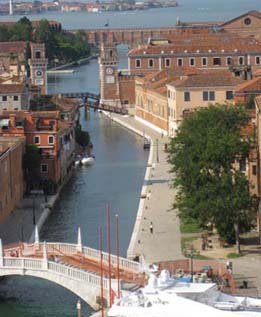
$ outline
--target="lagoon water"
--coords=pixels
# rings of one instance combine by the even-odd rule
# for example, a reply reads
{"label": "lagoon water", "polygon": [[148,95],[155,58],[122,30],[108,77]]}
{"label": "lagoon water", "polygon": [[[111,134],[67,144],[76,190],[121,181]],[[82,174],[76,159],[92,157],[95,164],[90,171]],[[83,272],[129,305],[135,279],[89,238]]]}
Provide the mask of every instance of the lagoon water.
{"label": "lagoon water", "polygon": [[[27,17],[33,20],[44,18],[56,20],[61,22],[64,29],[87,28],[103,28],[105,23],[109,23],[109,26],[118,28],[125,27],[150,27],[173,26],[174,27],[178,16],[182,22],[191,21],[225,21],[251,10],[261,10],[261,0],[178,0],[179,6],[171,8],[153,9],[142,11],[114,12],[91,13],[83,12],[75,12],[71,13],[59,12],[46,13],[38,15],[27,15]],[[0,16],[0,21],[18,20],[22,16]]]}
{"label": "lagoon water", "polygon": [[[110,203],[114,213],[120,213],[121,235],[121,254],[125,256],[136,214],[141,186],[147,161],[147,153],[142,150],[142,140],[137,136],[118,126],[96,113],[91,112],[87,117],[82,116],[83,127],[89,131],[94,145],[94,152],[97,158],[94,166],[77,170],[69,183],[65,187],[58,204],[45,225],[41,234],[41,238],[49,241],[59,241],[76,242],[77,225],[81,224],[84,243],[94,248],[98,248],[98,228],[99,224],[105,225],[105,209],[106,203]],[[162,26],[174,26],[178,15],[182,21],[204,21],[208,20],[223,21],[253,9],[261,10],[261,0],[180,0],[178,8],[172,8],[133,12],[110,12],[97,14],[77,13],[53,13],[42,15],[27,16],[31,19],[49,18],[60,21],[65,29],[76,28],[101,28],[108,20],[111,27],[139,27]],[[76,316],[76,297],[68,291],[49,282],[31,278],[15,277],[3,279],[0,283],[0,317],[69,317]],[[49,85],[48,89],[50,93],[81,91],[98,92],[98,68],[97,61],[93,61],[89,64],[76,68],[74,74],[64,74],[50,75],[48,79]],[[126,67],[126,61],[124,57],[126,50],[121,49],[120,67]],[[0,20],[18,20],[20,16],[0,16]],[[91,312],[90,308],[84,305],[84,316],[88,316]]]}

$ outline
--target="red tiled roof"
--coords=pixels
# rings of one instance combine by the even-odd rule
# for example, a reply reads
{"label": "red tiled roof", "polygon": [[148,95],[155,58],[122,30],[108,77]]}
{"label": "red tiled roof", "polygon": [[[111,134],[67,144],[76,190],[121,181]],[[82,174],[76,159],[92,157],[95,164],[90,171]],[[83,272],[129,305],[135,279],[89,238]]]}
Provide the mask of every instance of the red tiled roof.
{"label": "red tiled roof", "polygon": [[204,54],[212,53],[253,52],[251,51],[257,52],[255,51],[261,52],[261,42],[256,39],[252,37],[246,37],[242,38],[235,34],[220,33],[218,34],[196,34],[180,36],[180,35],[173,38],[173,43],[160,45],[152,45],[148,44],[134,48],[129,52],[128,56],[133,57],[137,55],[142,55],[146,58],[146,55],[161,54],[173,54],[206,53]]}
{"label": "red tiled roof", "polygon": [[59,111],[34,111],[31,113],[33,118],[46,118],[59,119]]}
{"label": "red tiled roof", "polygon": [[25,85],[21,84],[0,84],[0,94],[6,94],[19,93],[23,93],[25,89]]}
{"label": "red tiled roof", "polygon": [[26,48],[27,42],[23,41],[18,41],[14,42],[0,42],[0,54],[3,53],[24,53]]}
{"label": "red tiled roof", "polygon": [[227,71],[217,71],[215,72],[206,72],[199,74],[184,77],[177,80],[171,83],[174,87],[185,88],[195,88],[214,87],[212,88],[219,87],[235,87],[241,83],[244,82],[243,79],[234,76],[231,72]]}
{"label": "red tiled roof", "polygon": [[238,85],[236,92],[242,92],[253,91],[257,91],[261,92],[261,77],[255,77],[257,78],[253,78],[253,79],[240,84],[241,85]]}

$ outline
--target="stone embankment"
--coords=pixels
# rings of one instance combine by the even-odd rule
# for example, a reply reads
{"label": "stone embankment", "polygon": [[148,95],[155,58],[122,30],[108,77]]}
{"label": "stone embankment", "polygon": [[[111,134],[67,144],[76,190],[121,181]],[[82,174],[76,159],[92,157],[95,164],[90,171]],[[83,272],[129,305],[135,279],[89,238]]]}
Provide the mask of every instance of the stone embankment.
{"label": "stone embankment", "polygon": [[163,136],[161,132],[156,130],[131,116],[123,116],[116,114],[112,114],[104,113],[112,120],[139,135],[144,136],[151,141],[150,152],[143,185],[141,190],[140,201],[137,213],[136,220],[127,253],[127,256],[132,259],[140,256],[147,264],[160,261],[165,261],[183,258],[180,246],[180,237],[179,220],[175,210],[172,207],[175,197],[175,190],[171,187],[172,179],[168,162],[168,154],[165,150],[165,145],[169,141],[167,137]]}

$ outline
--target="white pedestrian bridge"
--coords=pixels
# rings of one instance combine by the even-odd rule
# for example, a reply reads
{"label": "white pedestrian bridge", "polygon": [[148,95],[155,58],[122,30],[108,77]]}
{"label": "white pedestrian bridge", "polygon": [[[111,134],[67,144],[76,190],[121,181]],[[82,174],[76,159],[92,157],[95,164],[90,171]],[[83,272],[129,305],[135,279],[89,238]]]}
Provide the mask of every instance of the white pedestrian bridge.
{"label": "white pedestrian bridge", "polygon": [[[14,245],[3,247],[1,238],[0,241],[0,277],[17,275],[37,277],[53,282],[69,290],[75,294],[96,310],[100,308],[101,298],[101,281],[103,286],[103,299],[105,303],[109,303],[109,284],[108,271],[109,257],[108,253],[102,252],[102,262],[100,252],[101,251],[82,246],[79,233],[77,244],[58,243],[40,243],[37,239],[36,233],[36,241],[32,244],[21,243]],[[119,269],[121,281],[125,281],[134,283],[138,281],[141,273],[141,264],[121,257],[111,255],[111,288],[113,293],[117,295],[117,285],[116,274],[117,266]],[[104,276],[102,280],[100,275],[101,263],[104,271]]]}

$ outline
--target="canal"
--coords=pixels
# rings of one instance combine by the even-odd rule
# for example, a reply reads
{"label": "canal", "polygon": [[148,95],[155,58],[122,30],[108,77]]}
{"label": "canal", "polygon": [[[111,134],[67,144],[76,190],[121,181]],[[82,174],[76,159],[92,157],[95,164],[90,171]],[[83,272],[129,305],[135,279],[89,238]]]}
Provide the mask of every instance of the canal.
{"label": "canal", "polygon": [[[115,236],[114,215],[119,213],[120,225],[120,254],[125,256],[135,219],[138,206],[140,192],[146,166],[148,153],[143,150],[141,138],[112,122],[101,114],[93,111],[85,113],[82,108],[81,121],[83,128],[89,131],[94,147],[93,152],[96,158],[94,165],[75,169],[72,178],[64,188],[57,204],[41,231],[41,240],[53,241],[76,242],[78,226],[81,226],[83,243],[91,247],[98,248],[98,231],[100,224],[106,231],[106,205],[110,203],[112,218],[112,252],[115,252]],[[13,277],[2,280],[0,286],[0,317],[7,317],[57,317],[76,316],[76,304],[77,298],[70,292],[52,283],[42,280],[25,277]],[[98,66],[97,61],[93,61],[89,64],[76,68],[74,74],[58,74],[49,78],[49,92],[78,91],[98,92]],[[91,309],[83,304],[85,317],[91,313]],[[121,58],[121,66],[125,67],[125,59]],[[123,49],[121,56],[125,54]]]}

